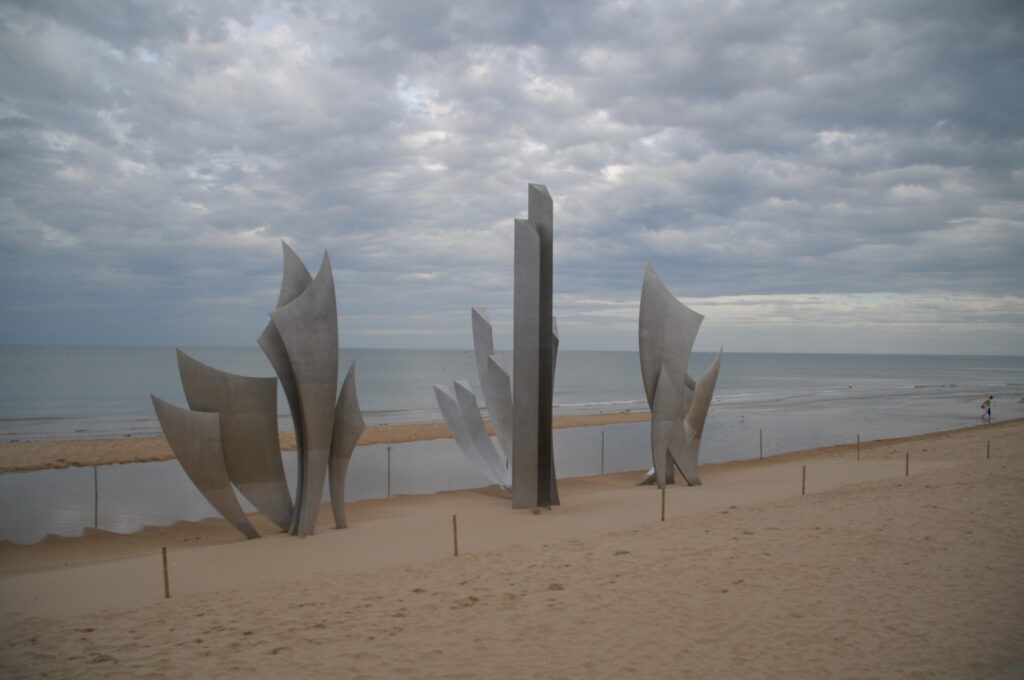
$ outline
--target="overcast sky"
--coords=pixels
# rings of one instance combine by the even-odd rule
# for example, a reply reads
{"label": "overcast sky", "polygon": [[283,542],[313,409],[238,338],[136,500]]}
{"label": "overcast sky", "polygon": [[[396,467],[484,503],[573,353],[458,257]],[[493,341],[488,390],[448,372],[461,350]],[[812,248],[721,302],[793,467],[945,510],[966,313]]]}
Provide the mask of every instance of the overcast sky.
{"label": "overcast sky", "polygon": [[488,307],[500,348],[511,345],[513,220],[526,214],[527,182],[545,183],[555,200],[555,305],[564,349],[636,349],[640,285],[648,259],[679,299],[707,317],[695,345],[699,350],[1024,354],[1024,2],[982,0],[569,2],[390,0],[304,3],[239,1],[1,0],[0,16],[0,344],[254,345],[280,288],[282,239],[315,271],[325,248],[333,261],[343,347],[471,347],[470,306]]}

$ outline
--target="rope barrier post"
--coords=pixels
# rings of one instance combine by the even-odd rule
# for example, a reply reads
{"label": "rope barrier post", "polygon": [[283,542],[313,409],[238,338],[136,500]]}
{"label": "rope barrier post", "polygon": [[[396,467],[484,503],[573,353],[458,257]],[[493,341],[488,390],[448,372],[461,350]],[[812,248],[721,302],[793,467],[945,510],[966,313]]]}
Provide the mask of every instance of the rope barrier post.
{"label": "rope barrier post", "polygon": [[802,469],[802,486],[801,495],[805,495],[806,489],[806,464]]}
{"label": "rope barrier post", "polygon": [[763,430],[759,428],[759,460],[763,460]]}
{"label": "rope barrier post", "polygon": [[453,514],[452,518],[453,538],[453,543],[454,555],[455,557],[459,556],[458,542],[457,519],[457,515]]}
{"label": "rope barrier post", "polygon": [[162,549],[163,577],[165,599],[169,599],[171,597],[170,592],[168,567],[167,546],[163,544]]}
{"label": "rope barrier post", "polygon": [[98,466],[93,466],[94,470],[94,528],[98,528]]}
{"label": "rope barrier post", "polygon": [[860,436],[858,433],[857,438],[857,461],[860,461]]}
{"label": "rope barrier post", "polygon": [[909,458],[910,460],[909,452],[906,453],[905,475],[905,476],[909,476]]}
{"label": "rope barrier post", "polygon": [[605,464],[605,432],[603,429],[601,432],[601,470],[600,474],[604,476]]}
{"label": "rope barrier post", "polygon": [[387,446],[387,498],[391,498],[391,446]]}
{"label": "rope barrier post", "polygon": [[986,459],[990,459],[991,445],[990,447],[991,443],[990,441],[991,440],[987,441],[986,452]]}

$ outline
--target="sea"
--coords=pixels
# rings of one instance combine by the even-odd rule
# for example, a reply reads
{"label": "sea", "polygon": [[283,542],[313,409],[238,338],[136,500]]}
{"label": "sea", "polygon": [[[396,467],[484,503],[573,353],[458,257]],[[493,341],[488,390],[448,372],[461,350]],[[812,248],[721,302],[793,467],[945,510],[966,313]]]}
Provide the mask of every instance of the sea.
{"label": "sea", "polygon": [[[994,396],[993,422],[1024,417],[1024,356],[725,353],[703,438],[700,463],[749,459],[808,448],[911,435],[981,424],[981,400]],[[185,407],[174,347],[0,346],[0,442],[149,437],[161,435],[149,394]],[[214,516],[213,510],[190,484],[176,461],[0,474],[0,540],[35,542],[48,534],[77,535],[87,526],[129,533],[145,526]],[[342,371],[354,362],[359,400],[368,425],[443,421],[434,398],[432,385],[467,379],[480,396],[474,357],[470,350],[411,350],[356,348],[340,351]],[[485,486],[488,482],[475,471],[451,439],[358,448],[352,460],[346,493],[347,500]],[[647,411],[637,351],[559,351],[553,401],[555,415]],[[562,477],[645,469],[650,466],[649,423],[626,423],[555,431],[556,471]],[[275,376],[270,365],[258,347],[186,347],[184,352],[218,369],[247,376]],[[716,354],[694,352],[690,362],[690,375],[702,376]],[[283,392],[278,403],[280,428],[293,429]],[[294,454],[285,453],[286,469],[294,475]],[[499,352],[511,367],[512,352]]]}

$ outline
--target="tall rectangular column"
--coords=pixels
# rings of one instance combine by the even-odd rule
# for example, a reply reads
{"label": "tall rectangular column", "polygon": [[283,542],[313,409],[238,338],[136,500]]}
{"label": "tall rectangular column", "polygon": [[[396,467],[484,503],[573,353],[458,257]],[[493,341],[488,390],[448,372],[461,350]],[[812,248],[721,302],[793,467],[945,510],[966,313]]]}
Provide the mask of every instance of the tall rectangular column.
{"label": "tall rectangular column", "polygon": [[513,455],[513,508],[547,507],[558,502],[552,444],[552,397],[555,354],[552,317],[553,209],[551,197],[543,185],[530,184],[529,189],[528,220],[515,220],[514,348],[513,384],[514,416]]}

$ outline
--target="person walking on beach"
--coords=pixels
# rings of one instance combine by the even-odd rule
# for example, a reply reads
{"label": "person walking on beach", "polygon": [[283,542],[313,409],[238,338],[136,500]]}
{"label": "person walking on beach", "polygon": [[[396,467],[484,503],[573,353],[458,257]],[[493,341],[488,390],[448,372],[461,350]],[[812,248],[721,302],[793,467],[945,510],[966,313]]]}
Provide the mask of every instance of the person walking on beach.
{"label": "person walking on beach", "polygon": [[983,411],[982,415],[982,419],[985,420],[987,419],[990,424],[991,422],[991,407],[992,401],[994,397],[991,394],[980,406]]}

